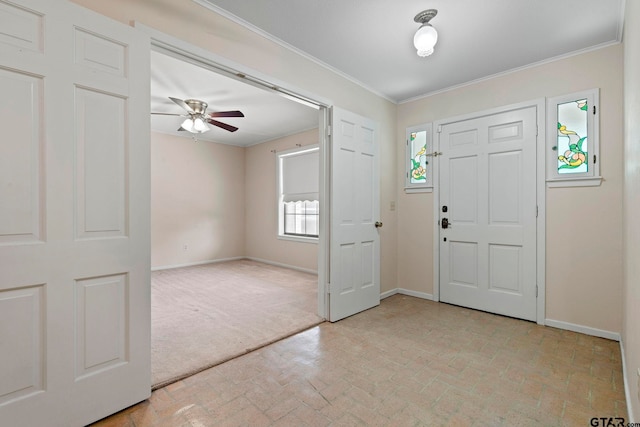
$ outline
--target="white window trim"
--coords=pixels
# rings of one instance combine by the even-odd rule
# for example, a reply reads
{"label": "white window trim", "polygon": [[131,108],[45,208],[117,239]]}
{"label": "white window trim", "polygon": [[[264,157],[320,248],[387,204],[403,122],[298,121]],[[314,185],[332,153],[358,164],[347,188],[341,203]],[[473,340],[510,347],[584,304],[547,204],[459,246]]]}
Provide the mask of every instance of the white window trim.
{"label": "white window trim", "polygon": [[293,154],[314,150],[319,150],[319,144],[313,144],[276,152],[276,204],[278,211],[276,219],[277,222],[276,227],[278,240],[294,241],[296,242],[318,244],[319,237],[299,236],[284,234],[284,225],[282,219],[284,214],[283,197],[283,186],[281,177],[282,167],[282,157]]}
{"label": "white window trim", "polygon": [[[547,148],[548,155],[547,166],[547,188],[562,187],[599,186],[603,180],[600,174],[600,165],[601,161],[599,149],[599,116],[600,112],[599,97],[599,88],[553,97],[547,99]],[[558,159],[558,151],[551,148],[557,144],[557,105],[579,99],[587,99],[589,111],[587,127],[589,166],[589,172],[574,174],[560,174],[557,169]]]}
{"label": "white window trim", "polygon": [[406,194],[421,193],[428,193],[433,191],[433,168],[435,161],[431,156],[429,163],[430,167],[427,172],[427,179],[425,183],[411,183],[410,177],[411,165],[411,149],[409,143],[411,133],[422,131],[426,132],[427,142],[426,140],[427,151],[432,152],[434,148],[433,140],[434,142],[432,122],[414,126],[406,128],[405,137],[405,185],[404,189]]}
{"label": "white window trim", "polygon": [[317,237],[296,236],[292,235],[278,235],[277,238],[278,240],[293,241],[303,243],[319,244],[318,243],[319,238]]}

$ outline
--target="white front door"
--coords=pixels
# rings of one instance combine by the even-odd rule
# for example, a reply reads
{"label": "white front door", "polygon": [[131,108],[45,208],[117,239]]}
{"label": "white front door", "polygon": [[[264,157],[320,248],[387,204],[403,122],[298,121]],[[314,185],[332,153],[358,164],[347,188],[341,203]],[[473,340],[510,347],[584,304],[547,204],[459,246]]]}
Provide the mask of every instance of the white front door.
{"label": "white front door", "polygon": [[439,135],[439,199],[440,301],[529,320],[536,320],[536,138],[536,107],[530,107],[441,125]]}
{"label": "white front door", "polygon": [[332,111],[331,160],[330,247],[329,321],[336,321],[375,306],[380,303],[380,238],[377,224],[380,220],[379,169],[377,125],[374,121],[334,107]]}
{"label": "white front door", "polygon": [[82,426],[147,398],[150,394],[150,384],[149,87],[149,39],[131,28],[62,0],[0,0],[0,426]]}

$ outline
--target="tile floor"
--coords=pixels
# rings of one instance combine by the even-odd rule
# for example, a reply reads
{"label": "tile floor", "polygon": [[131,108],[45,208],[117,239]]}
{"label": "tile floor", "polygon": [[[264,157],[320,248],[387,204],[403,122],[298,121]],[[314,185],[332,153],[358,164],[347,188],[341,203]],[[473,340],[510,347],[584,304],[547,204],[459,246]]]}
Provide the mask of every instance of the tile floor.
{"label": "tile floor", "polygon": [[509,426],[588,426],[591,417],[627,417],[619,343],[504,317],[400,295],[396,295],[382,301],[380,306],[334,324],[327,323],[157,390],[146,401],[98,422],[94,426],[154,426],[187,427],[220,426]]}

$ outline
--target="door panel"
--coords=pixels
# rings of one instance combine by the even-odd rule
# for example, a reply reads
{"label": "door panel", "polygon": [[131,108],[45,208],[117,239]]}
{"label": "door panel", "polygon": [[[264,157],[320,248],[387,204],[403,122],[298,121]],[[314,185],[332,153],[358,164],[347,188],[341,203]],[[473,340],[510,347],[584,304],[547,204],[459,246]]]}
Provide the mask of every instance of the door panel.
{"label": "door panel", "polygon": [[4,133],[0,147],[0,179],[5,185],[0,185],[0,243],[13,242],[36,242],[42,239],[44,221],[42,180],[44,172],[41,167],[43,139],[40,127],[41,117],[40,107],[43,95],[43,82],[41,78],[20,71],[0,69],[0,92],[3,98],[0,102],[8,106],[0,116],[0,127]]}
{"label": "door panel", "polygon": [[5,351],[0,352],[0,425],[49,426],[82,426],[145,399],[150,393],[149,130],[149,39],[135,30],[64,1],[34,0],[0,1],[0,101],[2,140],[0,147],[0,257],[0,341]]}
{"label": "door panel", "polygon": [[76,161],[77,227],[77,238],[105,238],[125,235],[126,177],[125,161],[126,151],[126,100],[114,94],[107,94],[76,87],[75,103],[76,107]]}
{"label": "door panel", "polygon": [[102,277],[77,280],[75,284],[76,312],[76,339],[78,343],[76,347],[76,379],[82,379],[99,371],[103,371],[116,367],[120,364],[126,363],[126,333],[127,315],[126,311],[128,278],[126,274],[117,274]]}
{"label": "door panel", "polygon": [[521,295],[523,291],[521,278],[522,264],[522,247],[505,245],[489,244],[489,289],[493,291],[511,293]]}
{"label": "door panel", "polygon": [[447,219],[450,226],[440,228],[440,297],[441,301],[530,320],[536,320],[536,108],[531,107],[442,125],[440,136],[440,199],[441,207],[447,206],[447,212],[440,210],[440,220]]}
{"label": "door panel", "polygon": [[450,175],[450,205],[452,209],[450,211],[450,216],[453,222],[460,223],[477,224],[478,190],[478,173],[477,156],[468,156],[466,157],[452,158],[449,163]]}
{"label": "door panel", "polygon": [[[522,163],[522,153],[518,151],[511,152],[493,153],[489,155],[489,225],[506,225],[508,224],[517,225],[521,223],[520,215],[521,211],[520,206],[522,202],[519,190],[522,185],[520,168]],[[510,197],[503,197],[508,194]]]}
{"label": "door panel", "polygon": [[44,385],[43,358],[44,329],[43,308],[43,284],[0,292],[0,333],[3,349],[11,349],[11,351],[4,351],[3,362],[0,366],[0,405],[13,399],[17,399],[41,391]]}
{"label": "door panel", "polygon": [[451,241],[450,246],[450,283],[456,285],[477,288],[478,284],[477,274],[478,270],[478,252],[477,243],[473,242],[469,242]]}
{"label": "door panel", "polygon": [[379,304],[380,292],[380,249],[379,245],[380,237],[375,224],[379,219],[379,166],[376,123],[371,120],[334,107],[332,113],[331,176],[330,261],[330,274],[329,317],[330,321],[336,321]]}

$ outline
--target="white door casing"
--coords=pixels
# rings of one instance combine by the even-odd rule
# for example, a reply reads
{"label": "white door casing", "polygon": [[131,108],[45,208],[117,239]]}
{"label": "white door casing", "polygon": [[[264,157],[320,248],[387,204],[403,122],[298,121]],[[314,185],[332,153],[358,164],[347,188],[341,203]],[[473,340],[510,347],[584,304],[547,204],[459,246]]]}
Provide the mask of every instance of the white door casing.
{"label": "white door casing", "polygon": [[2,131],[0,146],[0,425],[43,426],[82,426],[147,398],[150,394],[150,364],[149,101],[149,37],[129,27],[62,0],[0,0],[0,127]]}
{"label": "white door casing", "polygon": [[[536,107],[528,107],[447,123],[440,126],[439,135],[439,203],[439,292],[441,301],[491,312],[535,321],[537,317],[537,241],[536,226],[537,204],[537,125]],[[441,222],[445,217],[451,226],[444,229]]]}
{"label": "white door casing", "polygon": [[332,111],[330,209],[329,320],[333,322],[380,304],[380,237],[376,222],[380,221],[379,169],[377,124],[370,119],[333,107]]}

